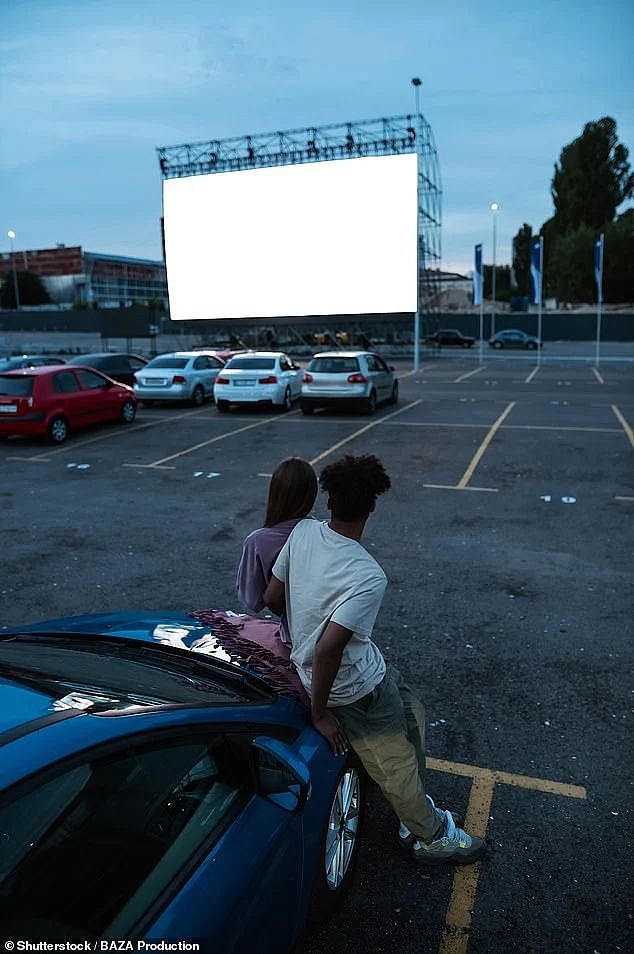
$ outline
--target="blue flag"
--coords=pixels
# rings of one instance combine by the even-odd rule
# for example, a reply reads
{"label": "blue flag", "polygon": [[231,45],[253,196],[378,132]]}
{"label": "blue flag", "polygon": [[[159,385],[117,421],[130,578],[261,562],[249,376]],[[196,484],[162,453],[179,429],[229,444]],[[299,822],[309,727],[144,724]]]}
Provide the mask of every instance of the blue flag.
{"label": "blue flag", "polygon": [[531,249],[531,263],[530,267],[533,289],[533,304],[540,304],[542,299],[542,239],[538,238],[532,242]]}
{"label": "blue flag", "polygon": [[594,261],[595,279],[597,287],[597,299],[599,303],[603,303],[603,292],[602,288],[603,266],[604,235],[602,232],[600,236],[595,242],[594,247]]}
{"label": "blue flag", "polygon": [[482,244],[477,244],[475,247],[475,267],[473,277],[473,305],[482,305],[483,281],[482,254]]}

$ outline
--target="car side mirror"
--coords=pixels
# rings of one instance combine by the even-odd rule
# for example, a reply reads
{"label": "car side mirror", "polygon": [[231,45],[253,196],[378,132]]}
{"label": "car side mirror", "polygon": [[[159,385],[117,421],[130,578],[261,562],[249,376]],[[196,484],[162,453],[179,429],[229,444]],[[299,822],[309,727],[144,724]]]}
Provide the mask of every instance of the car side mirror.
{"label": "car side mirror", "polygon": [[389,365],[389,370],[392,371],[396,371],[395,366]]}
{"label": "car side mirror", "polygon": [[286,744],[278,740],[264,736],[259,736],[251,742],[254,778],[258,794],[282,810],[292,813],[301,811],[311,795],[310,773],[307,764]]}

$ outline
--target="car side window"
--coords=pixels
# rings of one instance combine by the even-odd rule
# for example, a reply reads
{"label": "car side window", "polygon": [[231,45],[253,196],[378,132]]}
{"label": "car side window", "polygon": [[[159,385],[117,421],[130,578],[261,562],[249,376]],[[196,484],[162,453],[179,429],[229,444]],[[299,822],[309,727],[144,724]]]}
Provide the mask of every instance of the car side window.
{"label": "car side window", "polygon": [[376,358],[374,355],[369,355],[367,358],[368,370],[372,372],[376,372],[381,370]]}
{"label": "car side window", "polygon": [[[99,937],[105,932],[124,937],[152,903],[179,879],[184,868],[218,837],[245,798],[254,792],[248,776],[231,745],[220,735],[210,738],[127,746],[118,752],[91,756],[0,804],[0,832],[4,835],[0,871],[0,922],[10,936],[29,935],[45,923],[47,935],[56,939],[71,936]],[[116,890],[103,890],[106,885],[116,886]]]}
{"label": "car side window", "polygon": [[70,371],[64,371],[54,375],[53,381],[53,388],[56,393],[70,393],[77,392],[81,390],[75,374]]}
{"label": "car side window", "polygon": [[292,371],[293,369],[291,363],[287,357],[283,355],[280,358],[280,367],[281,371]]}
{"label": "car side window", "polygon": [[106,379],[100,375],[90,370],[79,370],[77,373],[81,384],[82,390],[97,390],[105,387],[107,383]]}
{"label": "car side window", "polygon": [[203,370],[207,368],[208,364],[206,356],[199,356],[194,360],[193,365],[193,370]]}

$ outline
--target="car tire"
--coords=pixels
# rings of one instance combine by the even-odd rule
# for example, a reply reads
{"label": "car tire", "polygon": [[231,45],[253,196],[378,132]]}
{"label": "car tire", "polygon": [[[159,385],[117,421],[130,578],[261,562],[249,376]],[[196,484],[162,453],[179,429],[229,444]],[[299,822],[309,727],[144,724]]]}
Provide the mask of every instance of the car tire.
{"label": "car tire", "polygon": [[205,395],[203,387],[198,385],[193,389],[191,401],[194,406],[199,407],[203,405],[205,399]]}
{"label": "car tire", "polygon": [[503,348],[502,342],[498,341],[494,341],[492,345],[494,349],[499,350]]}
{"label": "car tire", "polygon": [[[308,919],[312,926],[325,921],[340,907],[351,884],[357,857],[365,804],[366,775],[356,755],[350,752],[339,773],[330,811],[323,828]],[[336,845],[344,845],[343,854],[336,850]],[[329,856],[331,860],[331,868],[327,868]]]}
{"label": "car tire", "polygon": [[291,391],[289,386],[286,389],[281,407],[282,412],[286,412],[292,410],[292,396]]}
{"label": "car tire", "polygon": [[376,406],[377,402],[376,397],[376,392],[372,390],[369,396],[365,401],[363,405],[364,413],[370,416],[374,414],[376,410]]}
{"label": "car tire", "polygon": [[229,409],[229,402],[225,400],[217,400],[216,405],[217,411],[221,413],[226,413]]}
{"label": "car tire", "polygon": [[398,403],[399,393],[399,386],[397,381],[395,381],[393,387],[389,404],[395,405]]}
{"label": "car tire", "polygon": [[58,415],[53,418],[50,422],[47,429],[48,438],[51,443],[58,444],[62,444],[68,439],[69,433],[69,427],[68,422],[65,417]]}
{"label": "car tire", "polygon": [[528,342],[526,345],[527,350],[536,350],[537,346],[535,342]]}
{"label": "car tire", "polygon": [[311,404],[301,403],[300,406],[301,413],[304,415],[312,415],[315,409]]}
{"label": "car tire", "polygon": [[123,404],[120,411],[120,421],[124,424],[131,424],[134,422],[136,415],[136,406],[134,402],[128,399]]}

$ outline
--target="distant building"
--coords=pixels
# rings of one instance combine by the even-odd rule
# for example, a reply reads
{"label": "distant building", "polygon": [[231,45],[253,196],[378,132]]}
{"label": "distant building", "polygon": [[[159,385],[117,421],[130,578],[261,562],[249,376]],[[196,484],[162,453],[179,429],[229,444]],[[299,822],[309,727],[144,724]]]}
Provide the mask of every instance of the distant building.
{"label": "distant building", "polygon": [[41,278],[53,302],[61,306],[71,307],[75,302],[104,307],[120,307],[160,299],[166,309],[168,302],[166,272],[163,262],[137,258],[88,252],[80,246],[68,247],[60,245],[51,249],[14,251],[12,264],[11,253],[3,253],[0,257],[0,278],[4,278],[14,263],[16,270],[33,272]]}

